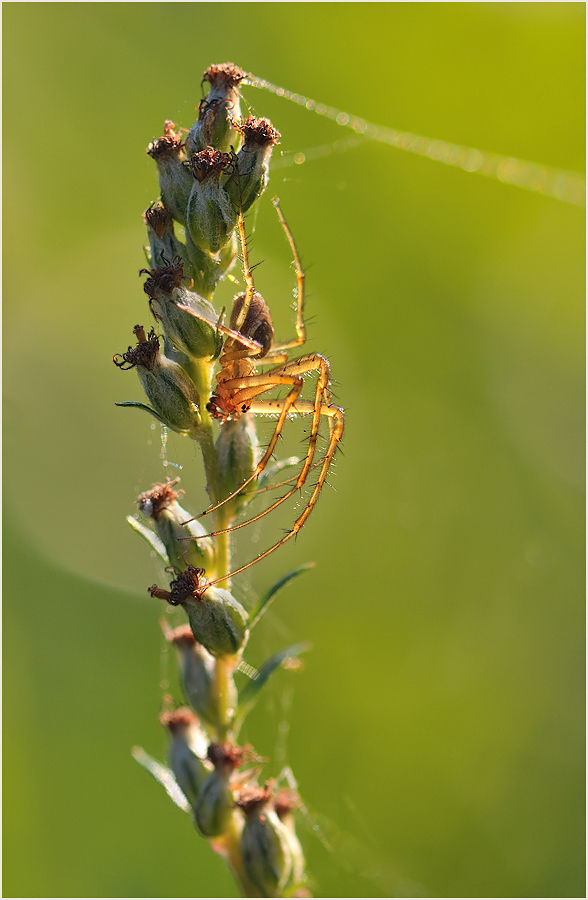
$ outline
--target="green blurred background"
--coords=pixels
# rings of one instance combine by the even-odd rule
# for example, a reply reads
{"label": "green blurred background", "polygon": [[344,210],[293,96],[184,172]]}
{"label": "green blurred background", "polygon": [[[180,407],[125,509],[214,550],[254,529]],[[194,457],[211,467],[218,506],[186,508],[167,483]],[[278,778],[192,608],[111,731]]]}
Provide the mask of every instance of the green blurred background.
{"label": "green blurred background", "polygon": [[[281,672],[249,721],[246,737],[265,755],[292,765],[310,810],[305,843],[317,896],[584,896],[583,771],[583,210],[380,145],[367,145],[273,173],[251,248],[258,286],[270,303],[280,337],[291,335],[293,279],[289,251],[268,198],[278,192],[307,267],[309,344],[331,360],[337,398],[347,411],[345,446],[317,508],[298,538],[249,572],[235,590],[245,603],[298,563],[315,559],[317,568],[287,590],[255,634],[247,656],[254,665],[280,646],[308,638],[314,644],[302,673]],[[166,744],[156,717],[170,666],[158,628],[162,604],[145,593],[159,573],[146,548],[124,523],[137,493],[163,477],[159,432],[141,412],[114,408],[115,400],[142,399],[137,379],[114,368],[111,357],[132,342],[131,326],[148,318],[137,270],[144,264],[142,212],[157,193],[154,168],[144,149],[168,117],[189,128],[200,96],[200,74],[210,63],[230,60],[269,80],[374,122],[572,170],[584,167],[584,3],[4,3],[5,515],[4,896],[172,897],[235,896],[231,879],[188,822],[129,756],[135,742],[162,759]],[[283,135],[281,149],[302,151],[347,136],[337,125],[251,87],[243,92],[255,113],[269,116]],[[170,436],[166,459],[183,464],[182,482],[194,511],[204,502],[200,461],[189,441]],[[270,516],[253,536],[261,549],[293,518]],[[299,450],[303,425],[292,423],[285,448]],[[250,558],[252,533],[240,533],[239,559]],[[334,847],[328,852],[314,833],[313,822]]]}

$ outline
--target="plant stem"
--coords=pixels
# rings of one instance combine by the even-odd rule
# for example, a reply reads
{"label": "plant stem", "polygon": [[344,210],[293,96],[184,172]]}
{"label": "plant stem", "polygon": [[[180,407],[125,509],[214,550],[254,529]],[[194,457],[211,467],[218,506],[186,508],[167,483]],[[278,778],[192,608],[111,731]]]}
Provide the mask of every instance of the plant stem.
{"label": "plant stem", "polygon": [[[194,361],[190,367],[188,372],[194,384],[201,399],[201,425],[198,430],[197,439],[200,445],[203,459],[207,482],[207,489],[211,503],[216,504],[220,498],[219,477],[216,453],[212,428],[212,421],[205,405],[205,398],[210,397],[213,364],[205,361]],[[230,533],[215,535],[216,562],[217,574],[230,571]],[[213,512],[214,531],[221,530],[227,527],[226,508],[222,506]],[[230,580],[226,580],[226,588],[230,589]]]}
{"label": "plant stem", "polygon": [[222,657],[215,660],[215,667],[213,687],[213,699],[216,711],[218,739],[221,744],[226,741],[229,733],[234,715],[234,710],[229,708],[230,702],[230,690],[233,672],[236,665],[235,657]]}
{"label": "plant stem", "polygon": [[242,827],[241,822],[234,813],[227,831],[221,837],[214,839],[211,843],[214,850],[226,860],[243,897],[258,897],[262,896],[256,888],[251,884],[244,871],[240,849],[240,839]]}

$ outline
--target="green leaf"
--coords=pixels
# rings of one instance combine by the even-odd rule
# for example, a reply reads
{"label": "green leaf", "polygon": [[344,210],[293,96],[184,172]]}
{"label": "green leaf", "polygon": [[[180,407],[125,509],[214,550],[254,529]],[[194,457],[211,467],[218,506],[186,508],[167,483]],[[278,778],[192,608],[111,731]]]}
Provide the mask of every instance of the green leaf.
{"label": "green leaf", "polygon": [[314,562],[308,562],[299,567],[283,577],[270,588],[260,599],[250,614],[249,621],[249,628],[252,629],[257,623],[277,593],[295,578],[304,572],[314,567]]}
{"label": "green leaf", "polygon": [[309,650],[312,646],[307,642],[303,642],[281,650],[276,653],[267,660],[259,670],[257,677],[246,683],[239,696],[238,721],[241,722],[254,704],[257,698],[258,693],[276,669],[281,665],[284,660],[298,655]]}
{"label": "green leaf", "polygon": [[150,529],[141,523],[133,516],[127,516],[127,521],[133,529],[144,538],[161,558],[168,567],[170,565],[170,561],[164,545],[158,536]]}
{"label": "green leaf", "polygon": [[135,401],[125,401],[121,402],[116,402],[115,405],[121,407],[133,407],[145,410],[147,412],[156,418],[160,422],[165,425],[167,424],[152,408],[145,404]]}
{"label": "green leaf", "polygon": [[155,760],[140,747],[136,746],[131,751],[133,758],[163,787],[170,798],[178,807],[188,814],[192,811],[189,802],[180,788],[171,770]]}

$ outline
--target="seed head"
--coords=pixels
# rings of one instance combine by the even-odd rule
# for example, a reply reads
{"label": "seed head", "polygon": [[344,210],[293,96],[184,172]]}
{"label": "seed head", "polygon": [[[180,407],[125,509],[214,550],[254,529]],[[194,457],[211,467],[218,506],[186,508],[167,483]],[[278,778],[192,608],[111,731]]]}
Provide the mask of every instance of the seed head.
{"label": "seed head", "polygon": [[198,120],[189,131],[186,138],[186,149],[189,154],[200,151],[210,145],[220,150],[229,151],[232,146],[236,146],[240,136],[234,125],[241,118],[240,103],[240,85],[246,74],[243,70],[231,63],[210,66],[204,73],[202,82],[209,85],[208,95],[200,102]]}
{"label": "seed head", "polygon": [[193,182],[186,209],[185,220],[186,227],[196,246],[210,254],[216,254],[231,242],[237,219],[237,215],[224,187],[220,182],[220,176],[232,160],[229,154],[209,147],[191,155],[186,172],[193,174]]}
{"label": "seed head", "polygon": [[263,896],[269,897],[282,896],[285,888],[291,881],[293,870],[293,854],[287,831],[271,805],[271,786],[268,782],[263,789],[249,789],[246,793],[242,792],[238,802],[245,812],[245,822],[241,835],[241,856],[246,874]]}
{"label": "seed head", "polygon": [[164,128],[164,136],[150,143],[146,152],[153,158],[157,166],[160,190],[163,203],[173,217],[179,224],[183,225],[186,207],[192,184],[192,180],[189,173],[184,165],[185,158],[182,146],[181,135],[175,131],[174,123],[167,119]]}
{"label": "seed head", "polygon": [[[167,640],[174,644],[179,659],[181,681],[185,696],[202,720],[212,725],[216,725],[216,709],[213,692],[214,670],[215,665],[213,656],[202,646],[197,642],[189,626],[185,625],[170,631],[166,633]],[[237,703],[236,688],[232,679],[228,690],[229,694],[228,705],[234,709]]]}
{"label": "seed head", "polygon": [[219,349],[219,338],[214,327],[210,322],[215,320],[216,314],[210,303],[195,293],[187,290],[182,284],[186,277],[183,273],[184,263],[180,257],[175,257],[171,263],[151,270],[142,269],[140,273],[150,275],[143,286],[150,299],[150,308],[156,319],[160,321],[167,337],[178,350],[190,357],[201,359],[214,357]]}
{"label": "seed head", "polygon": [[232,173],[227,181],[226,190],[237,211],[241,208],[245,213],[261,195],[267,185],[270,159],[273,148],[281,136],[268,119],[250,116],[237,126],[243,138],[243,144],[235,159]]}
{"label": "seed head", "polygon": [[204,569],[188,565],[184,571],[179,573],[171,582],[169,592],[153,584],[148,590],[151,596],[165,600],[172,605],[181,605],[187,613],[191,629],[196,641],[202,645],[215,657],[235,656],[246,643],[249,633],[247,628],[248,618],[246,611],[232,596],[228,591],[208,585]]}
{"label": "seed head", "polygon": [[176,710],[163,712],[160,717],[160,722],[168,731],[171,737],[171,741],[168,753],[168,759],[170,767],[179,786],[189,802],[193,805],[196,800],[200,789],[211,771],[211,765],[206,759],[208,740],[206,735],[200,726],[197,718],[191,710],[186,707],[182,707]]}
{"label": "seed head", "polygon": [[193,433],[201,424],[199,408],[200,400],[194,384],[181,366],[161,353],[159,339],[152,328],[147,337],[143,326],[137,325],[133,330],[139,342],[135,348],[129,347],[125,353],[113,357],[114,364],[123,369],[136,368],[138,375],[151,406],[150,410],[165,424],[171,429],[180,433]]}
{"label": "seed head", "polygon": [[188,565],[205,567],[210,571],[214,566],[214,549],[211,538],[206,537],[206,531],[199,521],[194,519],[190,521],[190,513],[181,507],[177,501],[182,491],[177,492],[173,489],[180,479],[168,480],[164,483],[154,485],[152,489],[140,495],[137,502],[141,512],[152,519],[154,529],[165,547],[171,567],[180,570]]}
{"label": "seed head", "polygon": [[181,135],[175,131],[175,124],[170,120],[166,120],[164,124],[164,135],[158,139],[155,139],[148,145],[146,153],[154,159],[159,159],[169,157],[179,157],[181,153],[182,143]]}

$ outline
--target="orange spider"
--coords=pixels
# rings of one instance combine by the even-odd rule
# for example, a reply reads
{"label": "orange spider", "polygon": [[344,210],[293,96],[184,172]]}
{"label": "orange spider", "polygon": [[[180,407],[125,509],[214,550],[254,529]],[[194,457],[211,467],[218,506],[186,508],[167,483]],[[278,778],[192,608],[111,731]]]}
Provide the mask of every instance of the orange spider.
{"label": "orange spider", "polygon": [[[330,435],[327,450],[320,464],[319,476],[304,509],[285,536],[248,563],[212,582],[214,584],[236,575],[267,556],[299,532],[316,504],[344,429],[344,415],[342,409],[330,403],[328,361],[317,352],[289,360],[288,351],[302,345],[306,338],[304,319],[304,274],[294,241],[276,198],[273,202],[293,253],[297,277],[297,304],[296,337],[287,342],[273,343],[273,328],[267,304],[256,290],[248,258],[244,219],[241,212],[237,218],[246,290],[235,298],[230,321],[230,336],[226,338],[219,361],[221,368],[216,377],[217,385],[207,407],[212,416],[222,422],[239,417],[247,412],[278,415],[274,431],[264,454],[251,476],[233,492],[195,518],[207,515],[235,497],[248,484],[259,477],[270,460],[288,415],[304,414],[313,416],[305,461],[293,487],[260,514],[229,528],[211,532],[213,536],[235,530],[256,521],[276,508],[304,486],[313,463],[322,415],[329,419]],[[299,400],[303,387],[303,374],[318,372],[313,401]],[[259,399],[266,393],[282,386],[289,390],[284,399]],[[265,363],[279,363],[268,371],[257,374],[256,365],[261,359]],[[257,345],[252,350],[251,341]]]}

